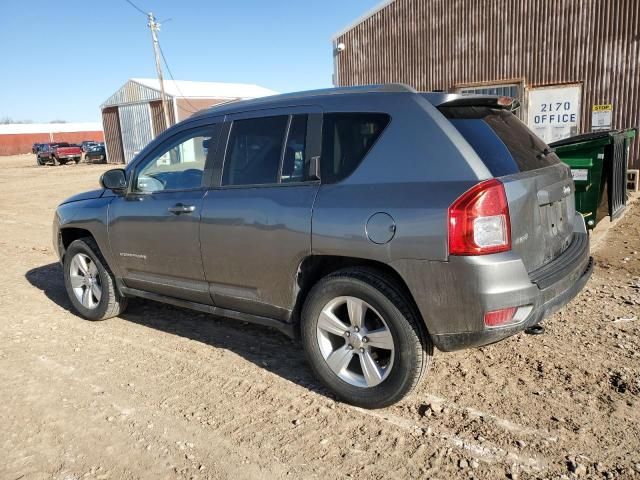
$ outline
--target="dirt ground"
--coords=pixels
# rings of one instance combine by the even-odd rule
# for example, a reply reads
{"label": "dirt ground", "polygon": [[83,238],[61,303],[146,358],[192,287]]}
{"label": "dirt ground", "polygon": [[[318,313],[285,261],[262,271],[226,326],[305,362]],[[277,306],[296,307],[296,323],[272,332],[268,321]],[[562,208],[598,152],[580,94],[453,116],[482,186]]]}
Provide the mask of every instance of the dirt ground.
{"label": "dirt ground", "polygon": [[547,320],[544,336],[520,335],[490,347],[448,354],[437,353],[432,371],[417,391],[398,405],[383,410],[367,411],[338,403],[317,383],[304,361],[300,346],[273,330],[141,300],[133,301],[123,317],[93,324],[74,315],[64,290],[61,271],[51,244],[51,221],[56,204],[71,194],[95,187],[105,165],[72,165],[61,167],[37,167],[32,155],[0,158],[0,479],[62,479],[209,478],[213,479],[340,478],[640,478],[640,208],[635,205],[598,245],[596,271],[584,292],[562,311]]}

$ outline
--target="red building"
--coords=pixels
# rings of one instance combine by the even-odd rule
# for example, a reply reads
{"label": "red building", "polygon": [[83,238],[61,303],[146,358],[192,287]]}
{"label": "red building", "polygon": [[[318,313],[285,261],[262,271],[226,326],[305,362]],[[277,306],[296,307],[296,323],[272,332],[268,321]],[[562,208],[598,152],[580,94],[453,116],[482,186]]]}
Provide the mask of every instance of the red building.
{"label": "red building", "polygon": [[61,123],[33,124],[12,124],[0,125],[0,156],[17,154],[30,153],[34,143],[62,142],[77,143],[87,140],[103,141],[104,137],[101,123],[97,122],[89,122],[85,123]]}

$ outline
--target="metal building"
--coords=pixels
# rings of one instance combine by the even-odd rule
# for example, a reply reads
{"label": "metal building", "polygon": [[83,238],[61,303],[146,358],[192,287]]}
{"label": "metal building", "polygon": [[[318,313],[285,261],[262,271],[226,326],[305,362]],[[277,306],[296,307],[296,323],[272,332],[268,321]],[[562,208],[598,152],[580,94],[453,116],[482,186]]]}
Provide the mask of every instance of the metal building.
{"label": "metal building", "polygon": [[[640,0],[443,0],[387,0],[334,36],[334,85],[341,86],[375,83],[404,82],[420,90],[466,91],[514,96],[521,101],[520,117],[542,138],[549,142],[575,134],[594,130],[633,127],[640,125],[639,99],[640,84]],[[633,148],[630,157],[631,166],[638,169],[638,148]]]}
{"label": "metal building", "polygon": [[[154,138],[168,127],[162,108],[160,85],[158,79],[133,78],[128,81],[101,105],[103,127],[108,161],[112,163],[127,163]],[[239,100],[272,95],[277,92],[255,85],[227,83],[164,80],[164,87],[167,100],[169,124],[171,125],[188,117],[197,111],[214,105]]]}

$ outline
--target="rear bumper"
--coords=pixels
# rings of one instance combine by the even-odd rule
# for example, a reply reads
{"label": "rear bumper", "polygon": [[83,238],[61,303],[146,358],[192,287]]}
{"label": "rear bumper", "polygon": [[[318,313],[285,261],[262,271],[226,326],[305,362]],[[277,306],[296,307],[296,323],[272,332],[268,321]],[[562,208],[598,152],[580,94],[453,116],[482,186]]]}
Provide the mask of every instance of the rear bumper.
{"label": "rear bumper", "polygon": [[[536,271],[528,272],[521,258],[514,252],[472,257],[459,257],[451,256],[447,262],[413,261],[400,262],[393,265],[407,283],[435,346],[443,352],[486,345],[504,339],[540,322],[547,316],[555,312],[577,295],[591,276],[593,269],[593,261],[589,253],[589,239],[582,217],[576,216],[572,243],[562,255]],[[510,307],[524,307],[520,322],[492,328],[484,326],[484,313]]]}
{"label": "rear bumper", "polygon": [[[583,288],[593,273],[594,264],[593,259],[589,257],[585,268],[574,281],[573,273],[566,281],[558,282],[562,285],[553,285],[544,290],[540,290],[539,298],[531,298],[530,300],[533,304],[538,303],[525,320],[517,324],[504,327],[488,329],[472,332],[432,335],[432,340],[438,349],[445,351],[452,351],[467,348],[478,347],[491,344],[507,338],[541,322],[544,318],[556,312],[574,298]],[[543,303],[539,302],[541,298]]]}

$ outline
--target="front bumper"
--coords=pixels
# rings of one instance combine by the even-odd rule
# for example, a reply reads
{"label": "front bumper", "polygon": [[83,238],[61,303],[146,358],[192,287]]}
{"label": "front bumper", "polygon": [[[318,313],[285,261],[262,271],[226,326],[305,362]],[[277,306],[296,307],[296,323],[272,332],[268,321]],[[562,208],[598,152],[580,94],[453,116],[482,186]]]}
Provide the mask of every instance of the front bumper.
{"label": "front bumper", "polygon": [[[483,256],[461,257],[451,256],[447,262],[415,261],[398,262],[393,265],[405,280],[425,323],[433,343],[440,350],[449,351],[486,345],[504,339],[540,322],[547,316],[555,312],[577,295],[593,273],[593,262],[589,252],[589,238],[582,218],[577,215],[571,244],[560,256],[536,271],[528,272],[521,258],[514,251]],[[520,322],[498,327],[486,327],[484,323],[484,313],[510,307],[526,307],[529,311]]]}

